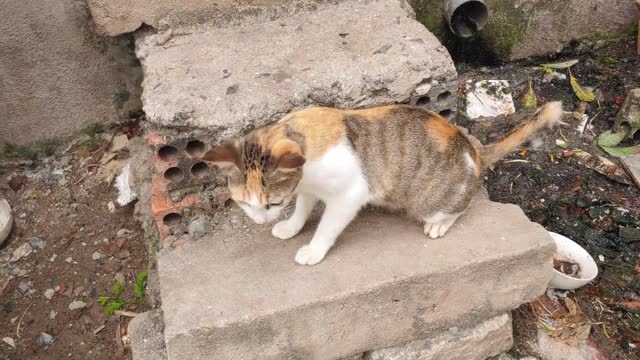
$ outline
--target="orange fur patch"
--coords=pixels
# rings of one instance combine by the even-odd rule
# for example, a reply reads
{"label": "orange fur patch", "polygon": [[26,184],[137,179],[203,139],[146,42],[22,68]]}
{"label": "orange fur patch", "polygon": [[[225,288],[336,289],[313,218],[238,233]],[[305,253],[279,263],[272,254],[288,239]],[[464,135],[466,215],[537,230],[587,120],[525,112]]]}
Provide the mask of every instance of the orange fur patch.
{"label": "orange fur patch", "polygon": [[364,117],[369,120],[374,121],[382,120],[386,119],[388,114],[393,110],[399,107],[396,105],[389,105],[387,106],[381,106],[363,109],[355,110],[350,110],[344,111],[345,115],[355,115]]}
{"label": "orange fur patch", "polygon": [[442,152],[446,151],[451,141],[454,137],[458,135],[459,130],[442,117],[437,115],[435,115],[427,119],[426,123],[430,136],[437,141],[438,145],[438,150]]}
{"label": "orange fur patch", "polygon": [[293,127],[293,129],[301,133],[305,139],[305,156],[308,160],[312,160],[321,156],[330,148],[338,143],[345,136],[345,127],[342,121],[344,111],[338,109],[328,108],[311,108],[293,113],[289,115],[285,123]]}

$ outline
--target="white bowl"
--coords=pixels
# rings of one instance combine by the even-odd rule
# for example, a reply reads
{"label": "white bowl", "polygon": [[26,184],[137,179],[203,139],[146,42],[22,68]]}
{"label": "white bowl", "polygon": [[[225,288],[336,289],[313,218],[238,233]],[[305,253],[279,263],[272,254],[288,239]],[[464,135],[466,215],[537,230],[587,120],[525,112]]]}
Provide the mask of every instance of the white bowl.
{"label": "white bowl", "polygon": [[8,202],[4,199],[0,199],[0,246],[4,242],[9,235],[12,229],[13,221],[11,212],[11,208]]}
{"label": "white bowl", "polygon": [[550,282],[549,287],[558,289],[567,290],[576,289],[585,285],[593,280],[598,275],[598,268],[595,261],[586,250],[576,243],[566,237],[556,233],[550,232],[549,233],[557,245],[557,254],[573,261],[579,265],[580,269],[577,277],[572,277],[553,269],[554,275]]}

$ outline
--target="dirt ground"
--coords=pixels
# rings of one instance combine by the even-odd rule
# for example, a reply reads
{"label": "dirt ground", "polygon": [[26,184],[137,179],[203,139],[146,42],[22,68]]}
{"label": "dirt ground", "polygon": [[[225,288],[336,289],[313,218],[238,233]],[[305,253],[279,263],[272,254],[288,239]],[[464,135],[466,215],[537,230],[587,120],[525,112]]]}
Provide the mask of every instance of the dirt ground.
{"label": "dirt ground", "polygon": [[[135,137],[129,125],[108,129],[92,128],[68,144],[41,144],[39,149],[5,148],[8,157],[0,160],[0,198],[6,198],[12,206],[15,217],[14,231],[0,249],[0,335],[6,339],[0,343],[0,359],[128,359],[126,327],[130,317],[107,314],[97,299],[112,292],[116,279],[124,279],[123,291],[119,298],[127,302],[122,309],[141,313],[147,306],[134,295],[134,280],[148,265],[147,247],[140,224],[134,219],[133,206],[108,206],[118,197],[111,177],[128,155],[126,149],[114,152],[106,150],[111,137],[123,133]],[[621,241],[620,228],[636,228],[640,222],[640,192],[637,187],[612,180],[584,165],[555,144],[557,131],[538,148],[516,153],[495,165],[485,180],[492,200],[520,205],[530,219],[553,231],[566,235],[584,246],[598,262],[600,274],[593,283],[566,296],[576,302],[591,326],[587,341],[600,350],[605,359],[638,359],[640,340],[640,307],[623,307],[618,303],[640,301],[640,241]],[[461,93],[465,92],[464,79],[505,79],[511,81],[515,100],[519,105],[531,79],[539,103],[562,99],[568,112],[579,106],[568,80],[543,81],[544,75],[536,64],[575,58],[581,61],[571,69],[582,85],[595,87],[600,102],[590,104],[586,110],[593,127],[581,135],[576,129],[576,121],[562,131],[570,149],[581,149],[592,154],[605,155],[594,142],[598,134],[611,128],[628,90],[640,86],[640,64],[630,41],[596,50],[581,49],[579,54],[570,49],[554,58],[490,67],[461,67]],[[514,312],[515,347],[510,353],[515,356],[536,355],[534,340],[540,324],[529,303]],[[504,134],[523,118],[518,116],[476,122],[459,117],[454,121],[486,143]],[[640,134],[635,139],[625,141],[625,146],[640,143]],[[73,303],[81,308],[72,310],[68,307]],[[32,251],[23,251],[28,243]]]}
{"label": "dirt ground", "polygon": [[[15,349],[5,341],[0,343],[0,359],[125,359],[131,357],[126,349],[126,327],[130,317],[105,314],[105,307],[97,302],[100,295],[110,295],[117,279],[124,282],[120,299],[128,303],[121,308],[133,312],[145,311],[144,299],[140,300],[134,295],[134,283],[137,276],[148,267],[147,249],[140,224],[134,219],[133,205],[109,207],[109,203],[115,201],[118,193],[110,182],[108,166],[104,164],[104,154],[115,164],[127,155],[126,150],[111,154],[105,150],[111,132],[118,133],[120,129],[105,131],[93,129],[74,141],[75,145],[64,151],[67,144],[59,144],[55,155],[48,156],[23,149],[11,149],[15,156],[25,155],[40,159],[33,161],[6,158],[0,162],[0,198],[6,198],[12,206],[15,219],[13,232],[0,249],[0,336],[14,341]],[[19,247],[29,246],[32,250],[24,252],[19,259]],[[71,310],[72,303],[80,308]]]}
{"label": "dirt ground", "polygon": [[[579,243],[596,259],[600,272],[596,280],[589,285],[567,295],[575,301],[592,325],[588,341],[601,352],[605,359],[640,359],[640,281],[640,239],[624,241],[619,235],[622,228],[640,228],[640,190],[634,185],[623,184],[597,172],[580,162],[572,152],[579,149],[595,155],[603,155],[619,165],[619,161],[601,150],[595,142],[599,134],[611,128],[629,89],[640,87],[640,63],[635,51],[635,42],[628,41],[579,54],[570,50],[552,59],[541,59],[499,67],[477,68],[466,71],[461,77],[475,80],[490,79],[505,79],[511,81],[517,111],[531,81],[539,104],[549,101],[562,100],[566,111],[575,111],[579,103],[568,80],[543,81],[544,74],[536,64],[576,59],[581,61],[570,69],[582,85],[594,87],[599,100],[588,105],[586,112],[593,128],[581,134],[576,130],[580,122],[568,116],[569,126],[546,137],[543,144],[536,150],[532,148],[516,153],[496,164],[485,178],[491,200],[519,205],[531,220],[542,225],[547,229],[564,235]],[[520,356],[536,354],[531,345],[535,337],[537,320],[529,303],[514,312],[516,345],[511,354]],[[492,141],[522,120],[522,115],[513,117],[478,122],[458,117],[457,123],[466,127],[484,143]],[[568,145],[566,149],[556,146],[555,139],[566,138]],[[624,145],[640,144],[640,133],[634,139],[624,141]],[[622,307],[622,302],[632,304]]]}

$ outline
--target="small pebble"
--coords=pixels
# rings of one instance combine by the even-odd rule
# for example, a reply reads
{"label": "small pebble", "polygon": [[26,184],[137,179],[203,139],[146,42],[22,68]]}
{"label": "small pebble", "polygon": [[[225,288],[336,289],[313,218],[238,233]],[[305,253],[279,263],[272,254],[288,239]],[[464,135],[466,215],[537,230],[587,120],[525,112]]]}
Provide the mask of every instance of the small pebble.
{"label": "small pebble", "polygon": [[74,300],[74,301],[70,303],[68,307],[70,311],[71,310],[74,310],[81,309],[86,307],[86,303],[82,301]]}
{"label": "small pebble", "polygon": [[71,263],[73,261],[72,257],[69,257],[64,260],[68,263]]}
{"label": "small pebble", "polygon": [[605,261],[605,257],[602,255],[598,255],[598,258],[600,262],[604,262]]}
{"label": "small pebble", "polygon": [[121,284],[125,284],[125,277],[123,273],[121,272],[119,272],[115,274],[115,280],[121,283]]}
{"label": "small pebble", "polygon": [[38,237],[34,237],[30,240],[30,244],[32,248],[39,249],[44,249],[46,245],[46,241],[43,239]]}
{"label": "small pebble", "polygon": [[49,319],[54,320],[58,313],[54,310],[50,310],[49,315]]}
{"label": "small pebble", "polygon": [[47,300],[52,300],[55,294],[55,290],[53,289],[47,289],[44,294],[45,298],[47,298]]}
{"label": "small pebble", "polygon": [[102,254],[98,251],[97,251],[92,254],[92,259],[95,261],[99,260],[102,256]]}
{"label": "small pebble", "polygon": [[42,346],[47,346],[51,344],[54,340],[54,337],[46,333],[42,332],[39,337],[38,340],[38,344]]}
{"label": "small pebble", "polygon": [[22,293],[25,293],[32,289],[32,284],[31,282],[27,282],[29,283],[23,281],[19,283],[18,288]]}
{"label": "small pebble", "polygon": [[54,262],[58,255],[57,254],[53,254],[50,260],[52,262]]}
{"label": "small pebble", "polygon": [[118,230],[117,234],[115,235],[118,237],[124,237],[132,234],[133,232],[127,229],[123,229],[125,228]]}

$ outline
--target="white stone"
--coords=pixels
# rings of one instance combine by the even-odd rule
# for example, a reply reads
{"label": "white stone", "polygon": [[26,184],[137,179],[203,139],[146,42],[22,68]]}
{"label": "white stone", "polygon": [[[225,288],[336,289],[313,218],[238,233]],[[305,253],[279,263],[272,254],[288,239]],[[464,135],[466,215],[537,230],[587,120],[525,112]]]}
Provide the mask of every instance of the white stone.
{"label": "white stone", "polygon": [[29,243],[25,243],[22,245],[14,250],[10,261],[13,262],[17,261],[24,257],[26,257],[30,255],[32,251],[32,247]]}
{"label": "white stone", "polygon": [[82,301],[74,300],[74,301],[70,303],[68,307],[70,311],[71,310],[74,310],[81,309],[85,307],[86,307],[86,303]]}
{"label": "white stone", "polygon": [[44,293],[45,298],[47,298],[47,300],[52,300],[55,294],[55,290],[53,289],[47,289]]}
{"label": "white stone", "polygon": [[466,97],[466,111],[467,115],[470,119],[474,119],[482,117],[494,117],[502,115],[508,115],[515,112],[515,108],[509,82],[505,80],[484,80],[474,83],[468,82],[468,87]]}

